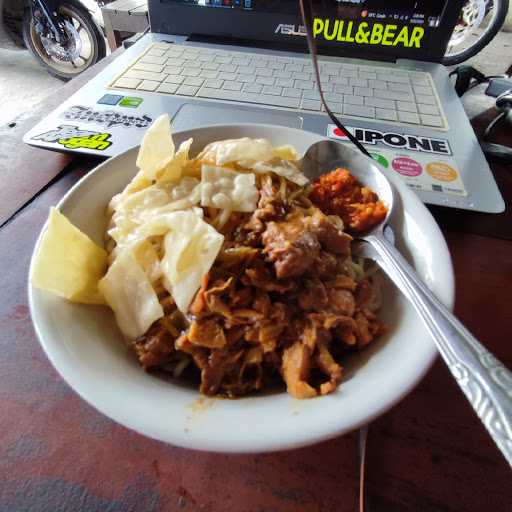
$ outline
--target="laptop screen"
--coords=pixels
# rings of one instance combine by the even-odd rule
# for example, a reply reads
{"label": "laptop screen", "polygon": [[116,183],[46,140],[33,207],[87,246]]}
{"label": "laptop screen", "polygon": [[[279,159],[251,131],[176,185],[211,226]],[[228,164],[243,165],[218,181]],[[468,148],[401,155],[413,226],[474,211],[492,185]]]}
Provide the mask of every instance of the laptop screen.
{"label": "laptop screen", "polygon": [[[456,0],[312,0],[314,13],[312,30],[320,52],[324,54],[357,57],[379,57],[391,60],[401,58],[440,61],[464,1]],[[275,49],[288,49],[306,50],[305,30],[299,12],[299,0],[150,0],[150,18],[153,31],[169,34],[216,38],[221,42],[233,42],[239,40],[272,44]]]}

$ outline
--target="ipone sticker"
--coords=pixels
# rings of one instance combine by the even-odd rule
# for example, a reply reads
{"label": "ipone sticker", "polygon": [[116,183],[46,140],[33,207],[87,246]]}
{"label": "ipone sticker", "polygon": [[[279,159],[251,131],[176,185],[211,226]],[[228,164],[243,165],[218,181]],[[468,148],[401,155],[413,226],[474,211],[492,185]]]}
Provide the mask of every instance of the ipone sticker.
{"label": "ipone sticker", "polygon": [[[450,156],[453,154],[449,143],[446,139],[442,139],[396,132],[384,132],[374,129],[358,128],[347,126],[346,129],[360,142],[367,145],[374,145],[381,144],[388,147],[399,150],[407,150],[425,153],[436,154]],[[331,138],[339,140],[348,140],[347,135],[334,125],[329,124],[327,130],[327,135]]]}

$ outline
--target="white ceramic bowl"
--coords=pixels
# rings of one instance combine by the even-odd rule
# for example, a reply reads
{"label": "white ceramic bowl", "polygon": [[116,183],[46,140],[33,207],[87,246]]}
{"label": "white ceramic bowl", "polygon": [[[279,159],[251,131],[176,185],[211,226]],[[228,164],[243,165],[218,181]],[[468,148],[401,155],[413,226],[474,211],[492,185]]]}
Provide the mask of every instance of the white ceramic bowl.
{"label": "white ceramic bowl", "polygon": [[[389,333],[366,351],[355,356],[348,362],[341,387],[334,394],[309,400],[296,400],[284,392],[233,400],[201,398],[197,390],[145,373],[122,341],[111,312],[106,308],[72,304],[47,292],[29,286],[30,309],[35,328],[44,350],[55,367],[72,388],[97,409],[114,420],[144,435],[176,445],[195,449],[225,452],[258,452],[288,449],[315,443],[342,434],[370,421],[387,410],[408,393],[427,371],[436,356],[436,348],[409,304],[392,286],[386,287],[383,317],[390,327]],[[418,198],[395,176],[387,172],[399,193],[404,207],[403,219],[394,229],[398,244],[433,291],[450,307],[454,303],[454,280],[450,257],[444,238],[431,215]],[[72,222],[100,244],[105,226],[104,212],[109,199],[123,188],[135,173],[136,148],[102,164],[78,182],[59,203],[58,207]],[[213,126],[174,134],[177,143],[194,136],[193,154],[210,141],[246,136],[269,138],[274,145],[293,144],[300,152],[322,138],[316,134],[282,127],[258,125]]]}

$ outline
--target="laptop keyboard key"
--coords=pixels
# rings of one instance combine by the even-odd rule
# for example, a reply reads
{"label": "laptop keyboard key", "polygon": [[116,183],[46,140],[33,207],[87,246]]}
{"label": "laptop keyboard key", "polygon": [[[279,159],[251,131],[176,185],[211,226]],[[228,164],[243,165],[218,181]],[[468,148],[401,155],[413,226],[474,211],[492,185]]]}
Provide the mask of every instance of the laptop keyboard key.
{"label": "laptop keyboard key", "polygon": [[316,100],[304,99],[302,101],[302,109],[314,111],[320,111],[321,109],[321,102]]}
{"label": "laptop keyboard key", "polygon": [[414,85],[425,86],[429,86],[430,84],[429,80],[428,80],[427,76],[412,76],[411,79],[412,84]]}
{"label": "laptop keyboard key", "polygon": [[161,49],[153,49],[149,51],[148,51],[146,55],[150,56],[154,56],[161,57],[165,55],[166,54],[165,50]]}
{"label": "laptop keyboard key", "polygon": [[364,105],[364,97],[351,95],[344,95],[344,103],[346,104],[362,106]]}
{"label": "laptop keyboard key", "polygon": [[304,90],[312,90],[313,88],[313,83],[309,81],[301,80],[295,80],[295,82],[294,86],[297,88]]}
{"label": "laptop keyboard key", "polygon": [[[277,78],[275,81],[275,85],[280,87],[289,88],[293,88],[294,86],[294,80],[290,79]],[[300,97],[300,93],[299,91],[299,95]]]}
{"label": "laptop keyboard key", "polygon": [[131,68],[124,75],[125,77],[132,78],[138,78],[144,80],[151,80],[161,82],[166,78],[167,74],[163,73],[158,73],[147,71],[138,70]]}
{"label": "laptop keyboard key", "polygon": [[416,112],[418,111],[417,108],[416,104],[411,102],[397,101],[397,106],[398,110],[417,113]]}
{"label": "laptop keyboard key", "polygon": [[222,80],[214,79],[208,79],[204,82],[204,86],[210,88],[218,89],[222,87],[223,83],[223,81]]}
{"label": "laptop keyboard key", "polygon": [[186,96],[195,96],[199,89],[198,87],[185,85],[181,85],[177,90],[177,94],[183,95]]}
{"label": "laptop keyboard key", "polygon": [[331,111],[338,115],[342,115],[343,113],[343,105],[342,103],[334,102],[329,102],[328,105]]}
{"label": "laptop keyboard key", "polygon": [[344,85],[335,85],[334,88],[334,92],[338,93],[343,94],[353,95],[354,91],[353,87],[348,86]]}
{"label": "laptop keyboard key", "polygon": [[202,65],[202,69],[207,69],[211,70],[216,71],[218,70],[220,65],[218,63],[214,62],[206,62]]}
{"label": "laptop keyboard key", "polygon": [[427,126],[438,127],[442,127],[443,126],[443,122],[442,118],[438,116],[421,114],[420,116],[421,118],[422,124],[426,125]]}
{"label": "laptop keyboard key", "polygon": [[399,121],[407,123],[416,124],[420,124],[420,119],[417,113],[399,111],[398,113]]}
{"label": "laptop keyboard key", "polygon": [[342,68],[344,69],[340,72],[340,76],[344,77],[353,78],[358,78],[359,75],[358,74],[357,69],[348,69]]}
{"label": "laptop keyboard key", "polygon": [[263,89],[263,94],[267,94],[280,96],[282,94],[283,90],[281,87],[269,86],[264,86]]}
{"label": "laptop keyboard key", "polygon": [[303,98],[307,99],[320,101],[320,96],[317,90],[311,90],[309,91],[303,91],[302,96],[303,94]]}
{"label": "laptop keyboard key", "polygon": [[269,77],[273,76],[273,72],[272,69],[260,67],[257,67],[254,71],[257,76],[268,77]]}
{"label": "laptop keyboard key", "polygon": [[162,73],[164,66],[160,64],[153,64],[141,62],[136,62],[132,67],[132,69],[136,69],[144,71],[150,71],[158,73]]}
{"label": "laptop keyboard key", "polygon": [[159,92],[167,94],[175,94],[179,86],[176,84],[169,83],[163,82],[165,83],[160,84],[158,88],[157,87],[157,92]]}
{"label": "laptop keyboard key", "polygon": [[[207,78],[216,79],[214,78],[219,78],[219,74],[221,74],[217,71],[211,70],[207,70],[202,69],[200,72],[199,76],[206,79]],[[236,77],[236,75],[232,74],[232,75]]]}
{"label": "laptop keyboard key", "polygon": [[412,88],[409,84],[399,83],[389,83],[388,88],[393,91],[404,92],[411,94],[413,92]]}
{"label": "laptop keyboard key", "polygon": [[141,63],[157,64],[161,64],[161,65],[165,64],[168,59],[165,55],[160,57],[149,55],[144,55],[140,60]]}
{"label": "laptop keyboard key", "polygon": [[255,77],[253,75],[245,74],[238,74],[237,77],[237,81],[247,83],[254,83],[255,79],[254,81]]}
{"label": "laptop keyboard key", "polygon": [[358,87],[354,87],[354,95],[359,96],[372,97],[373,95],[373,89],[369,88]]}
{"label": "laptop keyboard key", "polygon": [[256,79],[256,83],[264,85],[270,86],[274,85],[275,81],[275,78],[271,77],[257,77]]}
{"label": "laptop keyboard key", "polygon": [[140,79],[123,77],[117,80],[113,85],[114,87],[118,87],[128,89],[134,89],[138,86],[141,81]]}
{"label": "laptop keyboard key", "polygon": [[437,116],[439,115],[439,111],[437,107],[435,105],[419,104],[418,107],[419,113],[422,114],[433,115]]}
{"label": "laptop keyboard key", "polygon": [[292,78],[294,79],[311,81],[311,75],[310,73],[300,72],[292,72]]}
{"label": "laptop keyboard key", "polygon": [[219,66],[218,71],[221,71],[231,73],[235,73],[237,70],[237,66],[232,64],[223,64]]}
{"label": "laptop keyboard key", "polygon": [[436,100],[434,96],[429,96],[416,94],[416,102],[419,104],[436,105]]}
{"label": "laptop keyboard key", "polygon": [[147,80],[143,80],[137,87],[137,90],[141,90],[148,91],[152,92],[155,91],[160,84],[160,82],[156,81]]}
{"label": "laptop keyboard key", "polygon": [[244,85],[243,90],[244,92],[253,93],[260,93],[262,92],[263,86],[259,84],[253,83],[248,83]]}
{"label": "laptop keyboard key", "polygon": [[433,95],[432,91],[430,87],[423,86],[419,86],[415,85],[414,88],[414,93],[417,95],[422,95],[431,96]]}
{"label": "laptop keyboard key", "polygon": [[390,90],[383,90],[376,89],[374,92],[374,96],[379,98],[392,100],[399,101],[409,101],[414,102],[414,96],[405,92],[394,91]]}
{"label": "laptop keyboard key", "polygon": [[274,71],[273,76],[277,78],[290,79],[292,78],[292,72],[286,71]]}
{"label": "laptop keyboard key", "polygon": [[375,107],[368,107],[355,105],[345,104],[343,107],[343,114],[348,115],[369,118],[375,118]]}
{"label": "laptop keyboard key", "polygon": [[185,77],[178,75],[169,75],[164,81],[164,83],[168,83],[181,84],[185,79]]}
{"label": "laptop keyboard key", "polygon": [[380,108],[376,108],[376,118],[378,119],[390,121],[398,121],[398,116],[396,111],[394,110]]}
{"label": "laptop keyboard key", "polygon": [[285,65],[285,71],[294,72],[302,72],[303,70],[303,65],[299,64],[291,63]]}
{"label": "laptop keyboard key", "polygon": [[284,96],[294,98],[301,98],[301,90],[292,88],[284,88],[282,94]]}
{"label": "laptop keyboard key", "polygon": [[369,87],[373,89],[387,90],[388,86],[387,82],[385,82],[377,80],[369,80]]}
{"label": "laptop keyboard key", "polygon": [[395,102],[391,100],[387,100],[379,98],[375,98],[367,97],[365,99],[365,105],[375,107],[394,110],[395,108]]}
{"label": "laptop keyboard key", "polygon": [[220,80],[227,80],[232,81],[236,80],[237,76],[236,73],[232,73],[222,72],[218,73],[213,71],[210,72],[216,74],[216,76],[208,77],[209,78],[217,78]]}
{"label": "laptop keyboard key", "polygon": [[183,83],[185,85],[190,85],[199,87],[203,84],[204,80],[203,78],[197,77],[189,77],[185,79]]}
{"label": "laptop keyboard key", "polygon": [[356,78],[350,78],[349,83],[352,86],[359,87],[368,88],[369,84],[368,85],[368,80],[364,79]]}
{"label": "laptop keyboard key", "polygon": [[225,90],[236,91],[240,91],[242,88],[242,83],[231,81],[226,80],[224,83],[222,88]]}
{"label": "laptop keyboard key", "polygon": [[182,72],[183,77],[184,76],[191,77],[196,77],[200,75],[201,74],[201,70],[198,68],[184,68]]}
{"label": "laptop keyboard key", "polygon": [[334,102],[343,103],[343,96],[342,94],[334,93],[324,93],[325,100],[328,102]]}

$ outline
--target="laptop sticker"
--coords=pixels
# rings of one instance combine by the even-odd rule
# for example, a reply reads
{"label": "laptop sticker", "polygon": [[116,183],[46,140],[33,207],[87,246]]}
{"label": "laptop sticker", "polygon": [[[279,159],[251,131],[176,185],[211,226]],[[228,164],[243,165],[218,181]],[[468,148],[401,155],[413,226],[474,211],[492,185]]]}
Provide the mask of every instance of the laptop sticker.
{"label": "laptop sticker", "polygon": [[123,99],[122,95],[109,94],[105,94],[96,103],[101,104],[113,106],[117,105],[121,99]]}
{"label": "laptop sticker", "polygon": [[39,140],[51,143],[56,143],[67,149],[89,149],[97,151],[103,151],[112,145],[112,141],[110,140],[111,134],[106,132],[97,132],[80,129],[79,127],[71,125],[60,125],[56,130],[52,130],[32,137],[32,140]]}
{"label": "laptop sticker", "polygon": [[[358,128],[346,126],[347,130],[359,140],[362,144],[373,145],[381,144],[394,149],[403,149],[417,152],[421,152],[445,155],[453,155],[452,151],[448,141],[444,139],[435,138],[402,133],[398,132],[384,132],[374,129]],[[327,135],[331,138],[339,140],[348,140],[347,135],[334,125],[329,124],[327,130]]]}
{"label": "laptop sticker", "polygon": [[132,97],[126,96],[120,101],[119,106],[123,107],[132,108],[137,108],[143,101],[143,99],[139,97]]}
{"label": "laptop sticker", "polygon": [[[383,167],[398,174],[411,189],[418,191],[424,191],[462,196],[467,196],[467,192],[462,181],[457,163],[453,157],[448,141],[441,139],[433,139],[428,137],[370,130],[359,128],[347,127],[348,130],[367,146],[371,156],[376,161]],[[347,135],[333,125],[329,125],[327,131],[330,138],[345,142],[349,141]]]}
{"label": "laptop sticker", "polygon": [[153,118],[147,114],[135,115],[131,115],[113,110],[95,110],[90,107],[79,105],[73,105],[63,112],[60,116],[67,120],[75,121],[79,121],[87,123],[92,123],[96,125],[103,125],[108,128],[117,126],[127,128],[138,128],[143,129],[148,127],[152,123]]}

